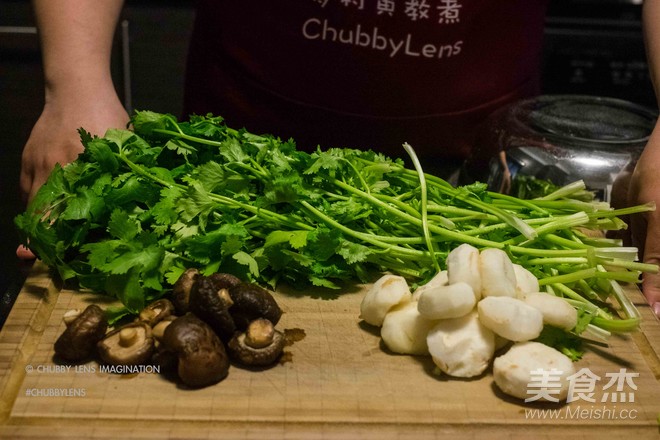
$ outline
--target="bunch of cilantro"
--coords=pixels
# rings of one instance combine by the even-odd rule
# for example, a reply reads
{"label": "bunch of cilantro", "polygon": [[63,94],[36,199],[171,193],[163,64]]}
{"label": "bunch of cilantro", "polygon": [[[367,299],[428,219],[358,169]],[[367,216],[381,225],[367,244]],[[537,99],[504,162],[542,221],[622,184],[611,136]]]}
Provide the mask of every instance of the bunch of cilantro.
{"label": "bunch of cilantro", "polygon": [[[626,227],[620,216],[655,208],[645,205],[618,211],[598,202],[586,202],[570,197],[585,190],[579,181],[531,201],[489,192],[482,183],[456,188],[439,178],[425,173],[411,146],[405,145],[415,169],[406,168],[402,162],[368,150],[330,149],[309,153],[297,150],[294,141],[229,128],[220,116],[194,116],[183,122],[170,115],[144,111],[135,113],[131,121],[132,130],[109,130],[104,137],[93,137],[80,129],[84,151],[77,160],[63,167],[57,167],[26,210],[15,219],[25,244],[65,281],[119,298],[128,312],[136,313],[148,302],[164,295],[187,268],[195,267],[205,274],[221,271],[270,286],[283,282],[299,287],[309,285],[336,288],[347,280],[369,281],[372,274],[389,270],[421,284],[443,268],[446,254],[460,243],[505,249],[514,261],[534,272],[546,290],[565,298],[580,310],[585,322],[605,332],[635,329],[639,316],[617,287],[619,282],[637,282],[641,271],[657,271],[657,267],[635,262],[636,252],[612,240],[592,238],[580,232],[577,227],[604,230]],[[617,320],[605,303],[611,295],[618,301],[625,316]]]}

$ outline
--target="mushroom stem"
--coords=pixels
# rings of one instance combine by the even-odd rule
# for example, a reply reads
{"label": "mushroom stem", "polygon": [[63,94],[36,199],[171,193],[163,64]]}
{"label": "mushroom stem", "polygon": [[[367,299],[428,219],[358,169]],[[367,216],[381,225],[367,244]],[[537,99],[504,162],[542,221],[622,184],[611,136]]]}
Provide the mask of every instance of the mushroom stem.
{"label": "mushroom stem", "polygon": [[136,342],[137,335],[137,331],[134,327],[125,328],[119,331],[119,344],[123,347],[129,347]]}
{"label": "mushroom stem", "polygon": [[72,309],[64,313],[63,318],[64,323],[68,326],[73,322],[80,316],[81,312],[80,310],[76,309]]}
{"label": "mushroom stem", "polygon": [[253,348],[262,348],[271,344],[273,340],[275,330],[273,325],[268,319],[256,319],[250,323],[246,331],[245,344]]}
{"label": "mushroom stem", "polygon": [[227,288],[222,288],[217,291],[217,294],[220,299],[225,306],[227,308],[231,307],[234,303],[231,297]]}

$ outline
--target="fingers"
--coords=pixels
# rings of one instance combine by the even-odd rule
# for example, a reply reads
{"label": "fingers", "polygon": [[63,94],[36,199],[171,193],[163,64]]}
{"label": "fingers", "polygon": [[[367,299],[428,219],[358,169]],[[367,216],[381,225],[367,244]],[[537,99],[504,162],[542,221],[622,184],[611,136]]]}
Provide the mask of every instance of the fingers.
{"label": "fingers", "polygon": [[32,251],[26,247],[21,245],[17,248],[16,253],[17,256],[20,260],[27,261],[36,259],[36,257]]}
{"label": "fingers", "polygon": [[[645,216],[639,215],[633,215],[631,221],[633,245],[637,247],[641,256],[642,254],[644,263],[660,264],[660,224],[660,220],[657,212],[652,212]],[[660,274],[645,273],[643,276],[642,291],[647,301],[656,315],[660,317]]]}
{"label": "fingers", "polygon": [[648,273],[643,276],[642,290],[644,295],[652,310],[656,315],[656,316],[660,317],[660,274],[648,274]]}
{"label": "fingers", "polygon": [[32,200],[43,182],[38,182],[36,177],[34,173],[25,169],[25,166],[21,173],[20,180],[19,182],[21,200],[25,206]]}

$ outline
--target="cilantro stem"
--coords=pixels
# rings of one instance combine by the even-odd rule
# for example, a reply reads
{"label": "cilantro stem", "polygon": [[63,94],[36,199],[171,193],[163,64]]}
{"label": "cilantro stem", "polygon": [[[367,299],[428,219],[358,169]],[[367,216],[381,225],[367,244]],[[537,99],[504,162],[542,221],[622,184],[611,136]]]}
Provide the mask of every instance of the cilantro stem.
{"label": "cilantro stem", "polygon": [[571,297],[564,297],[563,299],[572,306],[577,309],[581,308],[594,315],[598,313],[599,307],[590,302],[586,301],[582,298],[578,300]]}
{"label": "cilantro stem", "polygon": [[590,322],[586,327],[584,331],[581,335],[581,337],[590,336],[594,337],[603,341],[607,341],[611,336],[611,332],[607,330],[600,328]]}
{"label": "cilantro stem", "polygon": [[402,256],[407,256],[419,258],[423,257],[429,258],[429,252],[416,250],[399,246],[394,246],[390,243],[383,242],[375,238],[371,235],[355,231],[345,226],[326,215],[314,207],[309,203],[305,201],[298,202],[309,212],[320,219],[324,223],[343,232],[347,235],[384,249],[388,252],[398,254]]}
{"label": "cilantro stem", "polygon": [[[505,223],[491,223],[491,224],[468,230],[464,231],[465,234],[470,235],[478,235],[487,234],[494,231],[506,229],[510,226]],[[553,218],[536,218],[532,219],[526,219],[522,221],[533,227],[538,224],[538,225],[547,224],[553,221]]]}
{"label": "cilantro stem", "polygon": [[[415,225],[421,226],[421,220],[409,214],[405,213],[369,194],[335,179],[331,182],[345,190],[361,197],[365,200],[374,205],[382,208],[391,214],[397,216],[403,220]],[[477,246],[487,247],[504,248],[503,244],[496,242],[466,235],[461,233],[448,230],[433,225],[429,225],[429,230],[447,239],[468,243]]]}
{"label": "cilantro stem", "polygon": [[378,199],[385,202],[390,203],[394,205],[399,209],[404,212],[416,218],[421,218],[420,212],[416,210],[408,204],[402,201],[398,198],[396,198],[383,194],[374,194],[368,193]]}
{"label": "cilantro stem", "polygon": [[416,154],[412,148],[408,143],[404,143],[403,146],[405,150],[409,155],[418,174],[420,183],[421,203],[420,209],[421,213],[422,229],[428,250],[431,256],[436,273],[440,271],[440,267],[438,262],[434,255],[434,247],[431,239],[428,222],[427,201],[427,191],[426,182],[422,167]]}
{"label": "cilantro stem", "polygon": [[538,214],[546,216],[550,213],[533,201],[515,198],[509,195],[493,192],[487,193],[494,199],[495,203],[502,201],[508,202],[508,206],[520,206],[529,209],[533,212],[537,212]]}
{"label": "cilantro stem", "polygon": [[566,198],[575,193],[585,190],[586,186],[583,180],[579,180],[563,186],[560,188],[545,196],[535,199],[536,201],[547,200],[556,200],[560,198]]}
{"label": "cilantro stem", "polygon": [[586,249],[544,249],[528,247],[514,246],[507,246],[511,253],[519,255],[535,256],[540,257],[586,257],[588,253]]}
{"label": "cilantro stem", "polygon": [[240,168],[240,169],[257,178],[264,180],[270,177],[268,172],[262,168],[256,165],[256,163],[252,163],[252,159],[250,165],[243,163],[237,162],[232,165]]}
{"label": "cilantro stem", "polygon": [[605,319],[597,316],[593,317],[591,323],[600,328],[609,331],[617,333],[631,332],[635,331],[639,329],[640,319],[638,318],[616,319]]}
{"label": "cilantro stem", "polygon": [[441,205],[433,203],[429,203],[427,207],[428,212],[432,213],[436,212],[448,215],[448,214],[464,216],[470,219],[480,219],[489,221],[493,221],[498,219],[497,217],[491,214],[459,207],[448,205]]}
{"label": "cilantro stem", "polygon": [[588,268],[590,269],[579,270],[571,273],[553,276],[550,276],[545,278],[539,279],[539,285],[541,286],[549,284],[564,284],[571,283],[587,278],[591,278],[596,276],[596,268]]}
{"label": "cilantro stem", "polygon": [[[540,226],[535,231],[537,236],[542,235],[566,228],[571,228],[577,226],[583,225],[589,221],[588,216],[583,212],[579,212],[566,216],[557,218],[557,219]],[[523,237],[516,237],[507,241],[506,244],[512,244],[514,243],[519,244],[523,241]],[[528,237],[526,242],[531,242]]]}
{"label": "cilantro stem", "polygon": [[[611,279],[610,284],[612,288],[613,296],[620,306],[626,318],[630,319],[634,319],[639,321],[641,317],[639,312],[630,299],[625,293],[620,285],[617,281]],[[600,271],[605,272],[601,265],[599,268]]]}
{"label": "cilantro stem", "polygon": [[308,224],[295,219],[295,218],[263,208],[244,203],[228,197],[212,193],[209,193],[209,197],[215,201],[226,206],[244,209],[244,210],[256,215],[268,221],[274,222],[296,229],[312,230],[315,228]]}
{"label": "cilantro stem", "polygon": [[162,134],[169,135],[174,137],[183,139],[201,144],[218,147],[222,146],[222,142],[215,141],[208,139],[193,136],[186,134],[181,131],[173,131],[165,129],[155,129],[152,131]]}
{"label": "cilantro stem", "polygon": [[535,258],[527,260],[527,263],[531,265],[557,265],[561,264],[582,265],[586,264],[590,261],[586,258],[580,257],[545,257],[541,258]]}
{"label": "cilantro stem", "polygon": [[369,186],[362,175],[352,162],[343,158],[342,159],[342,160],[353,172],[356,177],[357,177],[365,191],[365,192],[370,193],[370,189]]}
{"label": "cilantro stem", "polygon": [[486,203],[475,197],[469,197],[458,191],[445,181],[439,178],[428,175],[429,181],[440,183],[434,187],[442,193],[450,197],[454,198],[479,209],[484,212],[490,213],[520,232],[524,236],[529,240],[536,238],[537,234],[535,230],[526,224],[518,217],[501,209],[494,205]]}
{"label": "cilantro stem", "polygon": [[656,208],[655,202],[647,202],[649,203],[624,208],[607,210],[608,211],[600,211],[592,215],[602,217],[618,217],[640,213],[654,211]]}
{"label": "cilantro stem", "polygon": [[602,318],[607,319],[612,319],[611,315],[602,309],[596,306],[585,298],[564,284],[560,283],[552,285],[553,289],[557,290],[565,297],[569,299],[574,301],[574,304],[581,304],[585,306],[588,310],[592,310],[595,315]]}
{"label": "cilantro stem", "polygon": [[615,258],[597,257],[597,261],[604,265],[625,268],[631,271],[635,271],[653,273],[658,273],[658,266],[653,264],[636,262]]}
{"label": "cilantro stem", "polygon": [[[603,278],[625,282],[634,283],[638,282],[639,275],[637,273],[628,271],[599,271],[595,266],[587,269],[577,270],[566,274],[551,276],[539,279],[539,284],[540,286],[560,283],[567,284],[590,278]],[[552,259],[557,261],[549,264],[557,264],[566,261],[566,264],[576,264],[581,261],[581,259],[572,263],[570,262],[574,259]],[[540,265],[543,259],[537,260]]]}
{"label": "cilantro stem", "polygon": [[550,244],[558,245],[564,247],[574,249],[586,249],[590,247],[582,243],[574,240],[570,240],[556,235],[552,233],[544,234],[543,241],[547,242]]}

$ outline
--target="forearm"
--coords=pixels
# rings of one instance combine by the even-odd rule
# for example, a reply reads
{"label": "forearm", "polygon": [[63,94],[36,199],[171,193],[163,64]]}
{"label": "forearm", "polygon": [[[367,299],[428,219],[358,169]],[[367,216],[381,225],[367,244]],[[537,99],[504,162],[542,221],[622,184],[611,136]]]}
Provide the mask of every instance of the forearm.
{"label": "forearm", "polygon": [[51,99],[61,99],[83,95],[101,87],[112,87],[110,68],[111,52],[115,29],[123,4],[123,0],[32,0],[41,43],[47,104]]}
{"label": "forearm", "polygon": [[95,135],[103,135],[108,128],[125,128],[129,118],[115,90],[110,69],[110,60],[116,26],[124,0],[32,0],[41,44],[45,86],[45,103],[42,113],[33,128],[23,150],[20,185],[26,199],[30,200],[47,177],[56,163],[63,165],[73,161],[83,149],[77,130],[82,128]]}

